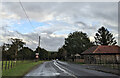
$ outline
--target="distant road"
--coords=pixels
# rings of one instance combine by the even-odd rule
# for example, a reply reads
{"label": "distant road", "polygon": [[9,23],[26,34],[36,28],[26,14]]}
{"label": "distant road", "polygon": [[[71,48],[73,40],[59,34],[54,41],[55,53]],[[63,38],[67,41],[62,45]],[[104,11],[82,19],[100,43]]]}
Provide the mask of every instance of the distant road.
{"label": "distant road", "polygon": [[63,62],[54,60],[52,61],[45,62],[39,66],[38,67],[27,74],[26,73],[25,77],[42,78],[118,78],[118,76],[113,74],[107,73],[102,72],[93,70],[86,69],[83,65],[77,64],[73,64],[65,62]]}

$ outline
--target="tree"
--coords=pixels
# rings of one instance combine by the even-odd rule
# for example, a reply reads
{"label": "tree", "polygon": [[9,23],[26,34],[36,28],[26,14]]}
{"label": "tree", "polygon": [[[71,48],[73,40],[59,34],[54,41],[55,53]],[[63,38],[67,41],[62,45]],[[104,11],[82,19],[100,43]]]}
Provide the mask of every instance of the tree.
{"label": "tree", "polygon": [[86,33],[75,31],[77,32],[70,33],[68,37],[68,38],[65,39],[65,45],[63,46],[66,51],[67,51],[67,55],[70,56],[71,56],[72,53],[73,55],[77,53],[81,54],[81,53],[93,45],[92,41],[91,43],[90,40],[87,35]]}
{"label": "tree", "polygon": [[49,56],[48,51],[43,48],[41,48],[38,46],[35,51],[35,53],[39,53],[39,59],[41,60],[45,60],[49,58]]}
{"label": "tree", "polygon": [[106,28],[102,27],[98,29],[98,33],[96,33],[95,38],[94,36],[96,45],[115,45],[117,43],[115,39],[116,38],[112,36],[114,35],[110,33]]}
{"label": "tree", "polygon": [[32,49],[31,49],[28,47],[23,47],[19,52],[18,50],[18,54],[17,58],[21,60],[30,60],[35,58],[35,54]]}
{"label": "tree", "polygon": [[10,59],[10,55],[12,55],[7,51],[10,46],[11,45],[7,44],[4,43],[2,47],[2,60],[9,60]]}
{"label": "tree", "polygon": [[62,60],[66,60],[67,52],[64,48],[65,47],[62,47],[58,49],[58,54],[57,52],[58,59]]}
{"label": "tree", "polygon": [[6,44],[4,43],[2,47],[2,59],[5,60],[13,60],[14,58],[14,52],[15,52],[13,48],[15,48],[10,44]]}
{"label": "tree", "polygon": [[15,60],[17,60],[17,56],[18,50],[22,49],[25,44],[26,43],[21,40],[23,39],[19,39],[15,38],[15,39],[12,38],[10,39],[12,43],[11,46],[12,46],[12,50],[14,50],[15,54]]}
{"label": "tree", "polygon": [[10,41],[11,39],[12,44],[3,44],[2,52],[3,58],[2,56],[3,60],[13,60],[13,59],[17,60],[17,55],[18,51],[22,49],[24,47],[22,46],[26,44],[20,39],[14,38],[16,39],[11,38]]}

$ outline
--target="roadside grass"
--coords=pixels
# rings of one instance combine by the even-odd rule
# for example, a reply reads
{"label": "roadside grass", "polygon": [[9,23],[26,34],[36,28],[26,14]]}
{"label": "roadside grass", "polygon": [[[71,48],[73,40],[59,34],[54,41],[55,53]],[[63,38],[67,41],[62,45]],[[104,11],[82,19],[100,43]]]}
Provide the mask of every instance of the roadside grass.
{"label": "roadside grass", "polygon": [[15,63],[17,64],[14,68],[5,70],[2,71],[2,76],[23,76],[33,68],[38,65],[44,62],[45,61],[40,61],[36,62],[32,61],[24,61],[23,63],[17,62],[19,63]]}
{"label": "roadside grass", "polygon": [[99,66],[106,67],[112,69],[120,70],[120,64],[86,64],[88,65]]}
{"label": "roadside grass", "polygon": [[76,64],[86,64],[83,62],[73,62]]}
{"label": "roadside grass", "polygon": [[83,62],[74,62],[68,61],[66,62],[77,64],[86,64]]}
{"label": "roadside grass", "polygon": [[59,60],[61,61],[70,63],[77,64],[86,64],[83,62],[79,62],[67,61]]}
{"label": "roadside grass", "polygon": [[113,69],[117,69],[120,70],[120,64],[103,64],[104,67],[108,67]]}

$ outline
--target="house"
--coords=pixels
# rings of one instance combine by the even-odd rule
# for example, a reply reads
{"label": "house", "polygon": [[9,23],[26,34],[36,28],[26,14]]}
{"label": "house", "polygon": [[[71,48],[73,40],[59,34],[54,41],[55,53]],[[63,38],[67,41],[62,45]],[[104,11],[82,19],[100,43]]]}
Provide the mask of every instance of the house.
{"label": "house", "polygon": [[68,60],[68,61],[75,62],[79,62],[83,63],[84,61],[84,60],[81,54],[75,53],[77,54],[71,54],[71,56]]}
{"label": "house", "polygon": [[73,58],[74,63],[75,62],[79,62],[83,63],[84,61],[84,60],[80,54],[76,53],[75,55],[71,55]]}
{"label": "house", "polygon": [[104,64],[102,63],[107,64],[113,64],[120,63],[120,47],[116,45],[112,46],[106,46],[102,45],[100,46],[94,46],[88,49],[82,53],[84,56],[84,62],[87,63],[92,64],[90,63],[95,64],[100,64],[98,63],[102,64],[100,63]]}

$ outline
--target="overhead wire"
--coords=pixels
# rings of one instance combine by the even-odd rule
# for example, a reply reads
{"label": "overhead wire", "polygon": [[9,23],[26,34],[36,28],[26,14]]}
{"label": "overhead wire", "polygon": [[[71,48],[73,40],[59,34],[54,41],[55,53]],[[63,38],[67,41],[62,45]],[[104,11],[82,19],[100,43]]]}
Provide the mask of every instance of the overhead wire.
{"label": "overhead wire", "polygon": [[19,0],[19,2],[27,18],[31,26],[34,28],[32,24],[30,18],[29,20],[29,16],[28,16],[26,11],[22,4],[23,3]]}
{"label": "overhead wire", "polygon": [[[34,26],[33,26],[29,17],[24,7],[23,6],[21,1],[19,0],[20,5],[22,8],[29,22],[32,28],[33,27],[34,29]],[[30,42],[33,42],[34,44],[34,42],[30,40]],[[35,38],[34,35],[33,37]],[[39,35],[38,34],[38,36],[39,36]]]}
{"label": "overhead wire", "polygon": [[[28,21],[31,27],[34,28],[34,26],[33,26],[29,17],[23,5],[22,6],[22,2],[19,0],[19,3],[26,17],[26,18]],[[31,40],[27,41],[33,43],[35,43]],[[34,36],[33,35],[33,37],[34,37]]]}

